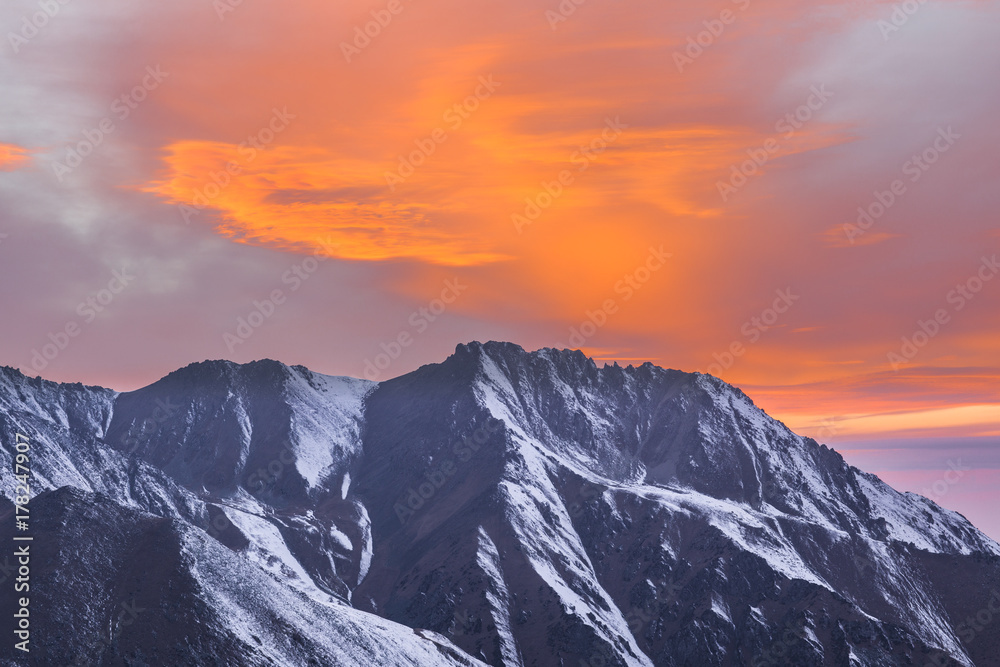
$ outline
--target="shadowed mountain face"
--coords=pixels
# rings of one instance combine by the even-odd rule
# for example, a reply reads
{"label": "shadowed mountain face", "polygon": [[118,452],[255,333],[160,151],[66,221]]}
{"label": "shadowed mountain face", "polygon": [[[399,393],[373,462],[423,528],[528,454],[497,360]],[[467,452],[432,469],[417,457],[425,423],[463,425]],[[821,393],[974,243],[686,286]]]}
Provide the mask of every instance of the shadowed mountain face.
{"label": "shadowed mountain face", "polygon": [[[1000,649],[1000,548],[960,516],[914,494],[901,494],[845,463],[839,454],[767,417],[741,392],[712,377],[645,366],[599,368],[579,352],[544,350],[530,354],[510,343],[472,343],[442,362],[381,384],[324,376],[275,362],[194,364],[132,393],[49,383],[0,368],[0,425],[4,430],[0,481],[6,499],[13,497],[13,434],[30,438],[35,497],[31,500],[32,568],[32,660],[4,642],[0,657],[9,664],[428,665],[995,665]],[[0,509],[0,538],[12,544],[14,512],[8,500]],[[0,586],[0,604],[15,608],[13,587]]]}

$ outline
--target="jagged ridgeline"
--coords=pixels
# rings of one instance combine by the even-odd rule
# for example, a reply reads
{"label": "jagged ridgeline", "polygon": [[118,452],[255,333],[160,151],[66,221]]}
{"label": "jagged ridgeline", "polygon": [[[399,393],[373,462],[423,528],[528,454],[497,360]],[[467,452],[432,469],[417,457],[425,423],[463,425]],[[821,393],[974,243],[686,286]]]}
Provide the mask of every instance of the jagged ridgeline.
{"label": "jagged ridgeline", "polygon": [[[743,392],[710,376],[644,366],[598,366],[579,352],[546,349],[531,353],[505,342],[461,345],[449,359],[383,383],[325,376],[275,362],[193,364],[135,392],[56,384],[0,368],[0,422],[2,426],[0,540],[13,544],[14,438],[18,432],[32,442],[32,653],[27,663],[8,640],[0,645],[3,664],[200,665],[523,665],[527,666],[996,665],[1000,649],[1000,548],[961,516],[917,495],[898,493],[875,477],[848,466],[838,453],[766,416]],[[0,587],[2,609],[16,608],[10,581]]]}

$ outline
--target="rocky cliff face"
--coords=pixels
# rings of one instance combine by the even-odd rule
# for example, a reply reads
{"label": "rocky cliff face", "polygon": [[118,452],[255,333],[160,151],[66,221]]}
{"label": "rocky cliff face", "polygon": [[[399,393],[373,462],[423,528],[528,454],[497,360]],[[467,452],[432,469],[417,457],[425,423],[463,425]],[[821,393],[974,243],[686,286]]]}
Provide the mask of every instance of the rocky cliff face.
{"label": "rocky cliff face", "polygon": [[[839,454],[767,417],[745,394],[712,377],[645,366],[599,368],[579,352],[543,350],[531,354],[512,344],[473,342],[444,361],[382,384],[324,376],[275,362],[195,364],[128,394],[32,379],[0,369],[1,485],[9,499],[14,487],[11,445],[15,431],[30,437],[36,497],[31,500],[35,553],[32,607],[36,664],[416,665],[991,665],[1000,651],[993,616],[1000,618],[1000,547],[959,516],[847,465]],[[9,501],[0,510],[0,539],[11,540],[14,520]],[[12,587],[0,585],[0,604],[14,606]],[[27,665],[6,642],[0,658]]]}

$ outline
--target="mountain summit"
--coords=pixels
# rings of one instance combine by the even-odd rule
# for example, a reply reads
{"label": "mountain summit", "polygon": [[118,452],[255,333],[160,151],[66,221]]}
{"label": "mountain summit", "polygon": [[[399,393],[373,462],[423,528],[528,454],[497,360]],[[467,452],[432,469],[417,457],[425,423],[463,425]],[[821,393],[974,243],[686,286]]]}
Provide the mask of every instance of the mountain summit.
{"label": "mountain summit", "polygon": [[[461,344],[448,359],[382,383],[326,376],[273,361],[195,363],[133,393],[52,383],[0,368],[0,419],[4,434],[0,486],[13,498],[15,432],[31,442],[32,626],[32,664],[417,665],[631,666],[732,665],[992,665],[1000,651],[1000,633],[989,625],[1000,612],[1000,547],[959,515],[917,495],[898,493],[876,477],[849,466],[838,453],[767,416],[743,392],[713,377],[645,365],[599,367],[579,351],[545,349],[530,353],[511,343]],[[5,501],[0,540],[14,536],[13,506]],[[6,664],[26,664],[8,641],[0,651]],[[15,609],[13,586],[2,587],[0,601]]]}

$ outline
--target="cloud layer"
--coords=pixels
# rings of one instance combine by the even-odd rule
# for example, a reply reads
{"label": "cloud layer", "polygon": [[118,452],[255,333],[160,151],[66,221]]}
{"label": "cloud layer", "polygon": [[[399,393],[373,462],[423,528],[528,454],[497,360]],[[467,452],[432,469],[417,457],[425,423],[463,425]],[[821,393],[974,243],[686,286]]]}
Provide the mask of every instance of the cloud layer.
{"label": "cloud layer", "polygon": [[[65,5],[33,30],[27,27],[38,6],[19,1],[8,16],[0,82],[0,259],[9,327],[0,341],[2,362],[50,377],[134,388],[194,359],[273,357],[332,373],[359,375],[403,333],[414,338],[379,374],[396,375],[448,354],[458,341],[507,338],[532,348],[564,343],[608,361],[641,361],[710,372],[755,391],[767,408],[806,430],[839,418],[856,435],[980,435],[995,431],[1000,285],[988,268],[998,249],[997,129],[998,2],[927,2],[908,15],[889,2],[807,5],[781,0],[742,0],[705,5],[598,0],[570,3],[304,2],[289,6],[184,1],[157,6],[103,0]],[[117,270],[136,276],[106,303],[99,301]],[[52,341],[74,323],[81,329],[64,349]],[[468,287],[447,304],[440,298],[456,280]]]}

